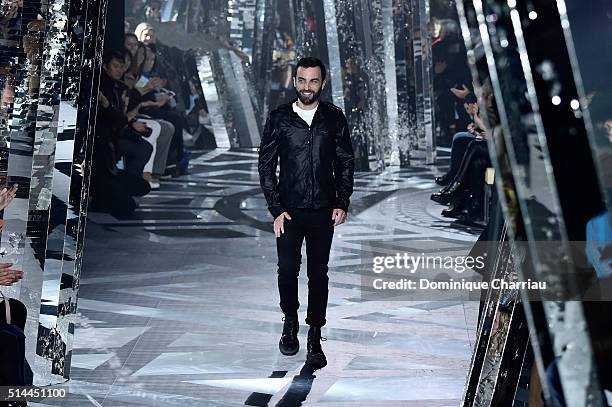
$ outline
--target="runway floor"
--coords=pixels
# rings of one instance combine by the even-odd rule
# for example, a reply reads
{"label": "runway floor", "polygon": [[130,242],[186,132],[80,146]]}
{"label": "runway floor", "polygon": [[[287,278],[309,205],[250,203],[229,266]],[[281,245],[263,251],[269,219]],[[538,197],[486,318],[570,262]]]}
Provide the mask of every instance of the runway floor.
{"label": "runway floor", "polygon": [[454,223],[438,215],[442,208],[427,199],[435,187],[432,181],[436,167],[395,168],[382,173],[358,173],[348,223],[337,228],[330,263],[330,298],[323,345],[330,364],[313,374],[303,370],[307,327],[304,323],[307,293],[305,271],[300,278],[301,351],[289,358],[277,351],[282,324],[276,285],[276,249],[270,220],[256,175],[256,151],[213,150],[193,159],[190,175],[162,182],[162,188],[144,197],[134,219],[121,221],[103,213],[90,213],[78,305],[80,315],[76,331],[68,399],[29,403],[34,406],[243,406],[413,406],[428,407],[457,406],[460,401],[475,335],[478,303],[452,299],[411,301],[404,298],[365,297],[360,287],[364,266],[372,252],[394,253],[403,251],[466,254],[481,229]]}

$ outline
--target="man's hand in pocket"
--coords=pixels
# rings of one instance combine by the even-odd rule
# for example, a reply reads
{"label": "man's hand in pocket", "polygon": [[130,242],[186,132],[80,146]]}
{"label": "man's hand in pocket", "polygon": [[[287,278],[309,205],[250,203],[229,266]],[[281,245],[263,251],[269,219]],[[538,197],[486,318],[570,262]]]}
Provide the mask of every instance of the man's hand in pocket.
{"label": "man's hand in pocket", "polygon": [[274,229],[275,235],[277,238],[281,236],[284,232],[284,220],[285,218],[289,220],[291,220],[290,216],[287,212],[283,212],[282,214],[277,217],[274,221]]}

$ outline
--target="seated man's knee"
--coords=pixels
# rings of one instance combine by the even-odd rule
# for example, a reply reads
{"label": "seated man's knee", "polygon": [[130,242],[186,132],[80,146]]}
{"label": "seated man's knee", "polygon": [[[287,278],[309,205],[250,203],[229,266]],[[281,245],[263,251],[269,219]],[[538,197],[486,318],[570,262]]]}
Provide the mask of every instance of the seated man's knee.
{"label": "seated man's knee", "polygon": [[468,132],[457,132],[453,137],[453,142],[457,141],[459,139],[467,137],[474,137]]}

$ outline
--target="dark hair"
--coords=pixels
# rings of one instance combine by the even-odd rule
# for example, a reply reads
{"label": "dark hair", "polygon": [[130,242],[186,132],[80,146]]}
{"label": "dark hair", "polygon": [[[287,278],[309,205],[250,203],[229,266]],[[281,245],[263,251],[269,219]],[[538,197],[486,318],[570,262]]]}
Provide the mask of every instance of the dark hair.
{"label": "dark hair", "polygon": [[155,47],[150,45],[144,45],[145,53],[143,61],[140,67],[139,68],[140,74],[142,74],[144,66],[146,62],[147,56],[147,50],[148,50],[153,53],[154,57],[155,55],[155,60],[151,68],[151,72],[155,71],[156,68],[158,63],[158,56]]}
{"label": "dark hair", "polygon": [[125,49],[123,50],[109,50],[105,51],[103,55],[102,62],[104,64],[108,64],[112,59],[116,59],[123,62],[125,61],[126,53],[130,52]]}
{"label": "dark hair", "polygon": [[134,38],[138,41],[139,41],[137,36],[136,35],[136,34],[129,32],[130,33],[125,33],[125,38],[129,37],[133,37]]}
{"label": "dark hair", "polygon": [[472,90],[466,97],[465,96],[464,103],[472,104],[470,103],[476,103],[478,102],[476,97],[473,92]]}
{"label": "dark hair", "polygon": [[326,77],[326,70],[325,66],[321,60],[317,58],[313,57],[304,57],[299,60],[295,68],[294,76],[297,76],[297,69],[300,67],[308,68],[313,67],[319,67],[321,71],[322,81],[325,81]]}
{"label": "dark hair", "polygon": [[[132,66],[130,67],[130,71],[137,77],[139,77],[142,73],[142,69],[146,60],[146,46],[140,40],[138,43],[138,48],[132,60]],[[143,59],[141,63],[137,66],[136,67],[138,57],[138,53],[140,52],[141,49],[144,53]]]}

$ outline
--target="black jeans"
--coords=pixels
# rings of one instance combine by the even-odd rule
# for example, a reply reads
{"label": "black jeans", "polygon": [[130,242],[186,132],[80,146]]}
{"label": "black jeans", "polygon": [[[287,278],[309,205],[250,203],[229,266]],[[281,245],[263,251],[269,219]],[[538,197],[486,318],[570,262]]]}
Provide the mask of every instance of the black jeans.
{"label": "black jeans", "polygon": [[306,240],[308,289],[308,304],[306,321],[308,325],[321,327],[327,323],[325,319],[328,299],[328,263],[334,230],[331,208],[317,210],[307,209],[292,209],[288,210],[291,220],[284,219],[284,233],[277,239],[278,267],[278,285],[280,296],[280,306],[284,314],[290,316],[297,316],[297,311],[299,307],[298,294],[298,278],[301,262],[301,250],[304,239]]}
{"label": "black jeans", "polygon": [[451,146],[450,159],[450,168],[448,172],[450,179],[453,179],[456,175],[461,165],[461,163],[468,147],[468,146],[472,141],[477,139],[475,136],[468,132],[459,132],[454,135]]}
{"label": "black jeans", "polygon": [[91,179],[90,193],[93,197],[91,209],[100,211],[107,212],[118,218],[123,218],[128,217],[133,213],[137,206],[133,198],[135,196],[143,196],[150,192],[150,185],[142,176],[138,177],[131,175],[124,171],[120,171],[115,175],[110,173],[105,166],[101,165],[94,158],[94,164]]}
{"label": "black jeans", "polygon": [[125,159],[125,171],[129,174],[138,178],[142,178],[143,170],[153,151],[152,145],[143,139],[137,141],[121,137],[119,139],[119,147]]}
{"label": "black jeans", "polygon": [[484,180],[484,170],[491,165],[486,140],[474,139],[467,144],[467,148],[456,174],[454,180],[469,184],[468,177],[476,177],[476,181],[481,181],[478,183],[481,187]]}

